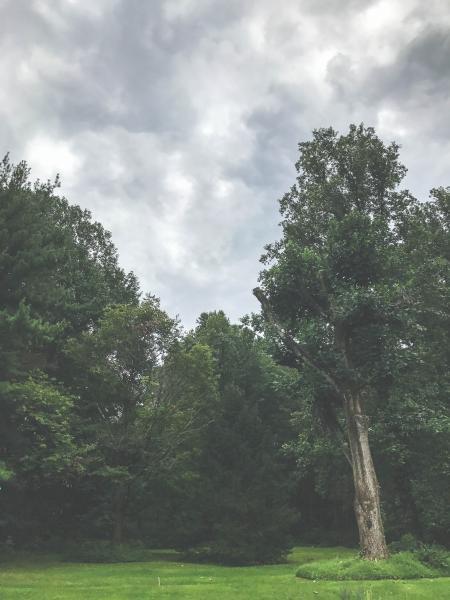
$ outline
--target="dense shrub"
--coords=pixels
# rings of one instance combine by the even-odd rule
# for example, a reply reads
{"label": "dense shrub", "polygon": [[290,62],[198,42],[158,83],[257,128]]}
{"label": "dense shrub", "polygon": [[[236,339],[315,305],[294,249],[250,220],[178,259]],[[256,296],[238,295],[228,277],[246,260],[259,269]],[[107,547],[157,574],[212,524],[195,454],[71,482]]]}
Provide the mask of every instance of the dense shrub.
{"label": "dense shrub", "polygon": [[186,554],[187,558],[197,561],[218,563],[226,565],[237,566],[244,565],[278,563],[285,560],[289,550],[288,546],[272,541],[266,544],[263,535],[259,540],[256,534],[253,539],[242,537],[237,537],[234,543],[229,539],[225,538],[214,541],[208,544],[200,545],[188,550]]}
{"label": "dense shrub", "polygon": [[442,572],[443,575],[450,575],[450,552],[443,547],[438,545],[422,545],[416,552],[417,557],[423,564],[428,565]]}
{"label": "dense shrub", "polygon": [[450,553],[445,547],[434,544],[425,544],[418,540],[414,535],[409,533],[404,535],[397,541],[390,544],[390,549],[392,553],[408,552],[412,552],[417,559],[424,565],[437,570],[443,575],[450,575]]}

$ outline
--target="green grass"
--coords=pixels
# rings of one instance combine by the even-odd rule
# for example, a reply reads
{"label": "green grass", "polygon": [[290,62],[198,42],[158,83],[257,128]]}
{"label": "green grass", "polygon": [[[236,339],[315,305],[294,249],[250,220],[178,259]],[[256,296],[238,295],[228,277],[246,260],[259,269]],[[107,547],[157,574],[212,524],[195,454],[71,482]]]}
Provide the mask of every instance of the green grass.
{"label": "green grass", "polygon": [[345,558],[339,557],[302,564],[297,571],[297,576],[315,580],[368,580],[391,579],[415,579],[440,577],[445,574],[420,562],[414,554],[409,552],[404,552],[392,555],[389,559],[380,561],[372,561],[364,560],[356,556]]}
{"label": "green grass", "polygon": [[255,567],[223,567],[212,565],[184,563],[175,553],[154,552],[148,562],[121,564],[80,564],[60,562],[56,557],[21,556],[0,565],[0,600],[143,600],[160,598],[166,600],[308,600],[319,598],[323,600],[340,599],[388,600],[393,599],[415,600],[424,599],[443,600],[449,598],[450,578],[411,580],[358,582],[316,581],[295,577],[296,569],[313,561],[332,559],[346,560],[355,555],[355,551],[342,548],[296,548],[286,564]]}

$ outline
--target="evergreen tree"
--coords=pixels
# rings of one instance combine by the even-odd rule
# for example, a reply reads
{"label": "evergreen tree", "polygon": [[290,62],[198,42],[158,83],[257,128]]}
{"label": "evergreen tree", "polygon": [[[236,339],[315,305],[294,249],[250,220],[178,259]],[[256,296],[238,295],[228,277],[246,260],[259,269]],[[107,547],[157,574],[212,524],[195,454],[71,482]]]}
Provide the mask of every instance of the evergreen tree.
{"label": "evergreen tree", "polygon": [[215,358],[219,397],[214,419],[204,433],[195,462],[198,484],[197,492],[192,495],[190,508],[196,516],[194,522],[199,529],[193,535],[200,547],[197,552],[220,561],[236,564],[265,562],[279,559],[287,550],[291,542],[290,531],[293,516],[289,504],[287,464],[282,455],[282,447],[289,431],[289,407],[284,394],[293,387],[296,374],[289,369],[277,367],[250,330],[231,324],[222,312],[201,315],[198,326],[193,335],[193,339],[209,346]]}

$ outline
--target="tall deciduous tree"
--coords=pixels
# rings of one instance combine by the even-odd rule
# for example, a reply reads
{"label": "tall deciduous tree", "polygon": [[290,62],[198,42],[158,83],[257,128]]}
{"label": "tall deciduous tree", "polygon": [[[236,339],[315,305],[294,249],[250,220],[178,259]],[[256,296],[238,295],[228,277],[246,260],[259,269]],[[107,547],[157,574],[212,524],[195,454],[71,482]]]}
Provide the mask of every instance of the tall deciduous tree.
{"label": "tall deciduous tree", "polygon": [[75,388],[79,393],[78,410],[85,429],[79,433],[87,437],[86,441],[94,444],[92,475],[104,481],[112,496],[111,509],[111,518],[113,525],[113,542],[120,543],[123,539],[126,512],[132,485],[138,475],[151,466],[161,450],[156,440],[161,436],[161,429],[167,416],[167,406],[162,402],[157,383],[157,373],[161,369],[164,358],[177,335],[176,325],[159,306],[158,300],[149,297],[139,305],[119,305],[107,308],[97,327],[68,342],[67,351],[76,373]]}
{"label": "tall deciduous tree", "polygon": [[[56,494],[49,490],[50,480],[61,490],[67,489],[68,481],[81,470],[81,465],[73,436],[73,398],[60,382],[71,378],[64,368],[64,359],[61,349],[69,335],[79,335],[82,330],[95,324],[107,304],[119,302],[137,303],[138,287],[134,274],[127,274],[119,267],[117,253],[108,233],[100,224],[92,221],[90,213],[70,204],[57,195],[58,182],[30,182],[30,170],[25,161],[13,166],[7,155],[0,163],[0,440],[0,466],[4,465],[6,483],[1,491],[2,530],[18,536],[32,535],[33,527],[27,527],[22,506],[26,507],[32,521],[44,532],[47,522],[55,523],[55,515],[59,510]],[[40,508],[46,513],[47,520],[36,516]],[[32,492],[35,500],[32,504],[29,500]],[[43,495],[36,501],[38,492]],[[36,467],[34,474],[30,464]],[[5,509],[4,501],[11,509]]]}
{"label": "tall deciduous tree", "polygon": [[[352,469],[355,493],[354,504],[362,555],[369,559],[385,558],[388,554],[382,521],[379,486],[370,449],[368,407],[386,392],[409,339],[408,326],[411,319],[411,272],[416,273],[414,286],[423,288],[413,257],[418,255],[420,242],[412,234],[423,211],[418,202],[407,192],[396,189],[407,171],[398,161],[398,146],[394,143],[385,146],[372,129],[352,125],[347,135],[339,136],[331,128],[314,131],[313,140],[299,144],[300,156],[296,166],[298,174],[296,183],[280,202],[283,233],[281,241],[269,246],[263,260],[267,267],[261,274],[261,287],[254,290],[269,325],[276,333],[285,352],[292,355],[311,381],[317,403],[325,404],[328,415],[333,415],[336,432],[343,428],[343,447]],[[425,274],[439,286],[439,271],[431,260]]]}

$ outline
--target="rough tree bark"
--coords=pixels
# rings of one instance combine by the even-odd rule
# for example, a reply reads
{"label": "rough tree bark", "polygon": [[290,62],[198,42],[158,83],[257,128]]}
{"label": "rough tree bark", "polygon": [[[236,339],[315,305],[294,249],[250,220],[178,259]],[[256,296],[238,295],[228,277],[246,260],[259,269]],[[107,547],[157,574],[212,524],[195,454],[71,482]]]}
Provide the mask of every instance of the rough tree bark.
{"label": "rough tree bark", "polygon": [[354,507],[359,534],[360,551],[363,557],[370,560],[383,559],[388,557],[388,553],[381,513],[379,486],[374,466],[369,443],[368,418],[364,413],[362,398],[358,396],[354,397],[347,395],[344,400],[344,407],[346,419],[346,426],[350,452],[355,494]]}
{"label": "rough tree bark", "polygon": [[364,403],[361,394],[349,392],[343,388],[333,375],[316,362],[313,356],[286,331],[276,317],[268,299],[260,288],[255,288],[254,294],[261,304],[264,316],[273,327],[286,346],[291,351],[302,361],[317,371],[330,385],[341,400],[344,409],[346,421],[346,434],[350,451],[350,456],[346,453],[352,468],[355,494],[354,509],[358,528],[361,554],[365,559],[374,560],[388,558],[388,551],[384,531],[381,512],[379,486],[374,466],[369,443],[369,436],[368,419],[364,411]]}

